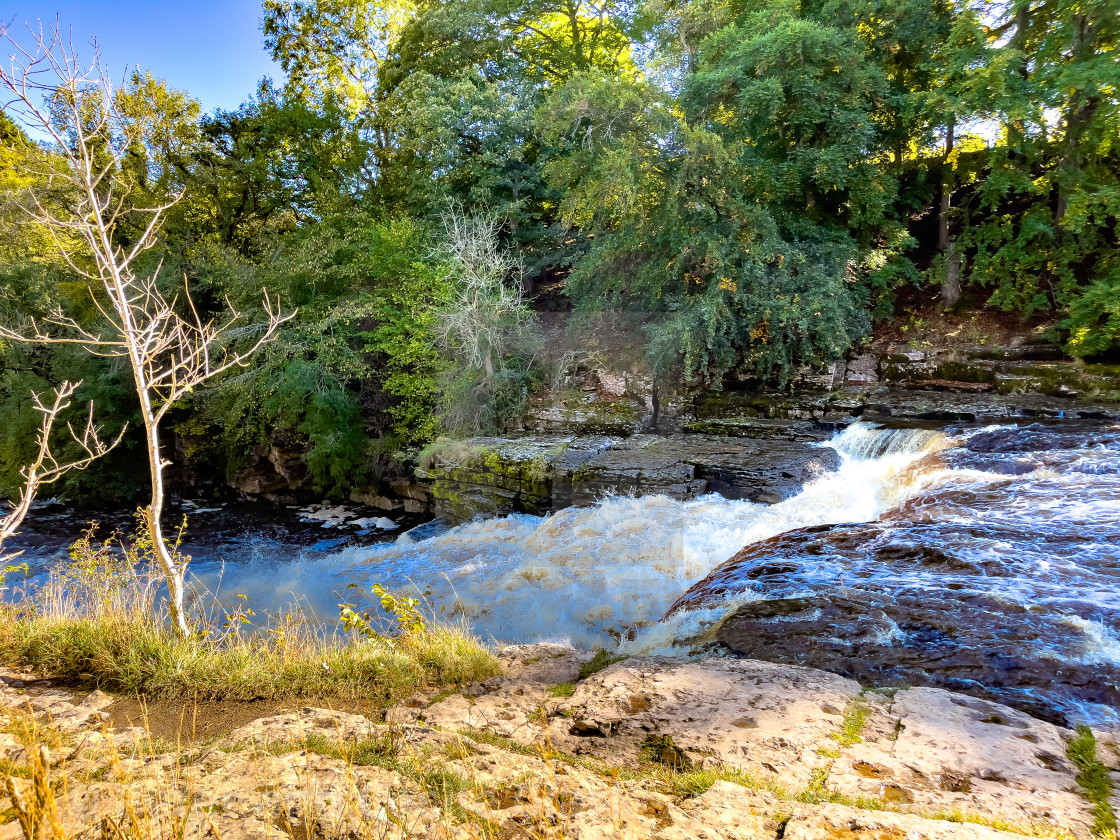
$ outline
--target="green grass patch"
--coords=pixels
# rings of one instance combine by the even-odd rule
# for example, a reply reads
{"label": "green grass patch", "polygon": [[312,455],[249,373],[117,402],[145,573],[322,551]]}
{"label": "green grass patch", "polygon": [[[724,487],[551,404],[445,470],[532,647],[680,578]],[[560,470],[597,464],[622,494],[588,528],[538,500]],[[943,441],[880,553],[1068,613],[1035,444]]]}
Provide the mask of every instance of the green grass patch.
{"label": "green grass patch", "polygon": [[1082,796],[1090,803],[1093,820],[1091,831],[1095,837],[1111,838],[1116,836],[1117,820],[1110,803],[1113,786],[1107,767],[1100,762],[1096,753],[1096,740],[1090,728],[1082,724],[1076,727],[1076,734],[1067,747],[1067,756],[1079,770],[1076,780],[1081,788]]}
{"label": "green grass patch", "polygon": [[749,789],[765,789],[765,784],[747,773],[738,769],[721,767],[696,769],[684,771],[658,774],[658,780],[663,791],[668,795],[683,798],[693,798],[703,794],[719,781],[730,782]]}
{"label": "green grass patch", "polygon": [[342,760],[353,766],[374,766],[389,769],[396,769],[399,751],[391,733],[387,731],[384,735],[379,734],[366,738],[354,740],[344,740],[327,736],[320,733],[312,733],[302,742],[302,747],[313,752]]}
{"label": "green grass patch", "polygon": [[419,689],[484,680],[501,672],[499,660],[464,625],[430,623],[393,637],[348,635],[330,628],[297,611],[260,619],[250,628],[243,608],[232,618],[215,605],[211,612],[194,617],[195,636],[182,638],[171,630],[160,593],[160,575],[129,555],[87,543],[76,545],[71,563],[56,569],[34,599],[0,607],[0,662],[12,667],[29,667],[42,677],[61,679],[93,679],[102,689],[154,699],[239,700],[309,698],[371,701],[385,709]]}
{"label": "green grass patch", "polygon": [[0,757],[0,775],[7,776],[15,776],[23,778],[31,778],[31,771],[27,766],[15,763],[10,759],[6,757]]}
{"label": "green grass patch", "polygon": [[469,728],[457,729],[456,733],[478,743],[484,744],[521,755],[538,757],[542,754],[540,749],[517,741],[509,737],[488,731]]}
{"label": "green grass patch", "polygon": [[836,741],[842,747],[851,746],[862,741],[861,734],[866,723],[872,713],[872,708],[867,702],[861,699],[857,699],[849,702],[845,710],[843,719],[839,732],[831,733],[829,737]]}
{"label": "green grass patch", "polygon": [[1075,836],[1069,830],[1050,824],[1042,823],[1020,824],[1002,818],[962,812],[958,809],[932,812],[918,811],[920,816],[927,819],[966,824],[973,824],[1026,837],[1037,838],[1053,838],[1053,840],[1075,840]]}
{"label": "green grass patch", "polygon": [[626,656],[613,656],[603,649],[599,649],[595,654],[592,659],[582,665],[579,672],[578,679],[582,680],[605,669],[611,665],[630,658]]}
{"label": "green grass patch", "polygon": [[465,776],[443,767],[436,767],[417,771],[413,777],[425,791],[431,800],[445,808],[455,805],[455,797],[461,792],[471,787],[471,783]]}
{"label": "green grass patch", "polygon": [[575,686],[570,683],[560,683],[549,688],[549,696],[556,698],[564,698],[572,696],[575,691]]}

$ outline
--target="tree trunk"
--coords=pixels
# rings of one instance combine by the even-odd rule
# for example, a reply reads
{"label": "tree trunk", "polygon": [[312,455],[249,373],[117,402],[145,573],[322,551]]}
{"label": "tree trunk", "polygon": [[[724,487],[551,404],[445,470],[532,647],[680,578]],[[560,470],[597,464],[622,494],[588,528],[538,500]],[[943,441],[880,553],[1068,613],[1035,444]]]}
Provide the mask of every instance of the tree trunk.
{"label": "tree trunk", "polygon": [[941,293],[942,303],[945,309],[952,309],[960,299],[961,293],[960,277],[961,259],[957,249],[955,240],[951,239],[948,244],[945,263],[945,276],[942,284]]}
{"label": "tree trunk", "polygon": [[[1058,197],[1055,205],[1054,222],[1060,226],[1067,211],[1072,182],[1076,180],[1076,173],[1081,169],[1083,162],[1080,146],[1083,134],[1089,126],[1100,103],[1100,98],[1085,90],[1079,89],[1072,92],[1067,100],[1063,149],[1057,168]],[[1093,56],[1093,43],[1095,34],[1085,14],[1075,14],[1073,23],[1074,37],[1071,46],[1071,54],[1074,61],[1086,61]]]}
{"label": "tree trunk", "polygon": [[163,476],[164,462],[161,451],[158,421],[151,409],[150,397],[145,391],[142,395],[142,414],[144,419],[151,476],[152,496],[145,514],[153,551],[163,570],[168,589],[168,602],[170,617],[176,632],[183,636],[189,636],[191,631],[187,621],[184,604],[186,562],[178,563],[169,550],[163,533],[161,520],[165,501],[165,492]]}
{"label": "tree trunk", "polygon": [[961,292],[960,281],[960,258],[956,248],[955,241],[950,235],[949,221],[953,188],[955,180],[951,164],[951,157],[954,145],[955,119],[950,118],[946,129],[945,152],[942,168],[940,205],[938,223],[938,247],[944,258],[944,276],[942,281],[941,296],[944,308],[949,309],[956,305],[959,300]]}
{"label": "tree trunk", "polygon": [[955,180],[950,161],[954,145],[955,120],[951,119],[947,125],[944,157],[942,167],[940,207],[938,226],[938,248],[942,253],[946,253],[950,247],[949,226],[949,215],[952,193]]}

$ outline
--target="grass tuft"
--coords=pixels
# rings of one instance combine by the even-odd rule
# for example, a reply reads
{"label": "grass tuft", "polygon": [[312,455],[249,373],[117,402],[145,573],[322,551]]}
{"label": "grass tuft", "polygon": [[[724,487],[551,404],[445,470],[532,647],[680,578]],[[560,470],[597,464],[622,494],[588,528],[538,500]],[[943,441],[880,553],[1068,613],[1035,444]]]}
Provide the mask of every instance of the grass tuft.
{"label": "grass tuft", "polygon": [[862,741],[861,734],[866,723],[872,713],[872,708],[867,702],[861,699],[856,699],[849,702],[845,709],[843,720],[839,732],[831,733],[829,737],[836,741],[841,748],[851,746]]}
{"label": "grass tuft", "polygon": [[1053,825],[1043,823],[1021,824],[998,817],[965,813],[958,809],[933,812],[919,810],[918,815],[926,819],[965,824],[974,824],[1001,831],[1033,838],[1050,838],[1054,840],[1075,840],[1075,836],[1069,830]]}
{"label": "grass tuft", "polygon": [[605,669],[611,665],[630,658],[626,656],[613,656],[604,649],[599,649],[595,654],[593,658],[584,664],[580,669],[578,679],[582,680]]}
{"label": "grass tuft", "polygon": [[562,683],[550,687],[549,692],[550,696],[554,698],[562,698],[571,697],[575,691],[575,686],[570,683]]}
{"label": "grass tuft", "polygon": [[1067,756],[1079,770],[1076,780],[1081,788],[1082,796],[1090,803],[1093,820],[1091,832],[1096,838],[1115,838],[1117,829],[1117,821],[1110,802],[1113,787],[1108,768],[1099,761],[1096,751],[1096,740],[1090,728],[1083,724],[1076,726],[1076,735],[1067,746]]}

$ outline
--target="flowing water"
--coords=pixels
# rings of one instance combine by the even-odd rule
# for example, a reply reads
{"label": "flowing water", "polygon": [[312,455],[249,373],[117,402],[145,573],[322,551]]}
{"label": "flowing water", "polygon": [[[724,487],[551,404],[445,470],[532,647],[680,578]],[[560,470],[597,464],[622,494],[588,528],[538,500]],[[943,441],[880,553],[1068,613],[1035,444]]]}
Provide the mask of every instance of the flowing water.
{"label": "flowing water", "polygon": [[[323,617],[336,616],[338,603],[361,598],[348,584],[380,583],[392,589],[428,588],[432,605],[468,617],[481,635],[501,641],[568,640],[580,646],[620,645],[624,651],[684,655],[700,649],[817,666],[879,684],[934,684],[986,695],[1054,719],[1120,724],[1120,426],[1065,423],[1060,425],[935,431],[878,429],[858,422],[827,443],[841,455],[841,468],[807,485],[799,495],[772,506],[708,496],[684,502],[660,496],[609,498],[592,507],[567,509],[544,517],[514,515],[446,528],[428,525],[376,545],[297,545],[281,536],[240,548],[225,539],[223,592],[244,592],[259,610],[299,599]],[[193,546],[199,578],[213,587],[219,576],[218,552]]]}

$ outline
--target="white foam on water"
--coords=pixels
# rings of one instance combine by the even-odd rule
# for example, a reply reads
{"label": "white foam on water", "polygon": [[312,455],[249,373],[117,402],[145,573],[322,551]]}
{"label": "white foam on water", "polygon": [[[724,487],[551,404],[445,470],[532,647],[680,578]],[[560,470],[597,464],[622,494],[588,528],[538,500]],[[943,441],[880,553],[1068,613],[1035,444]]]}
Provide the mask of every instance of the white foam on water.
{"label": "white foam on water", "polygon": [[[347,549],[335,555],[288,565],[279,581],[273,574],[249,577],[239,570],[238,590],[270,603],[278,593],[300,592],[322,616],[336,613],[339,599],[350,601],[358,596],[346,583],[380,583],[394,589],[432,587],[433,604],[467,616],[481,635],[501,641],[532,641],[564,637],[581,646],[611,644],[657,623],[669,605],[687,589],[745,546],[793,529],[824,524],[872,520],[914,494],[948,477],[949,471],[936,464],[918,465],[922,457],[952,444],[944,435],[934,432],[884,432],[856,423],[830,442],[841,456],[840,468],[809,483],[799,495],[772,506],[708,495],[684,502],[661,496],[608,497],[593,507],[566,509],[544,517],[515,515],[467,523],[420,542],[407,537],[383,546]],[[668,639],[661,626],[640,643],[648,649],[661,647]],[[692,614],[676,620],[694,624],[704,617]]]}
{"label": "white foam on water", "polygon": [[1081,632],[1082,653],[1076,658],[1084,665],[1120,664],[1120,638],[1100,621],[1089,620],[1076,615],[1068,615],[1061,618],[1061,623]]}

